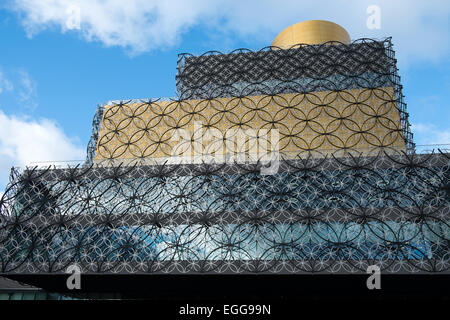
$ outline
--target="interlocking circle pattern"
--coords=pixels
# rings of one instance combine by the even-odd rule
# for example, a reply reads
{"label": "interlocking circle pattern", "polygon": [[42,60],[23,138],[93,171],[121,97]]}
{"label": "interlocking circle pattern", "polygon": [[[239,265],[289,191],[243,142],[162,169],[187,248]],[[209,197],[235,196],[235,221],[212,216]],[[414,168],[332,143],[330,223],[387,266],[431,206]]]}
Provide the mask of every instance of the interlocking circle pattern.
{"label": "interlocking circle pattern", "polygon": [[[83,165],[63,168],[29,167],[22,171],[13,170],[10,181],[0,201],[0,273],[62,273],[75,262],[86,273],[229,273],[365,273],[368,266],[377,264],[384,273],[437,273],[450,272],[450,154],[440,150],[427,154],[415,154],[390,38],[382,41],[362,39],[349,44],[330,44],[303,46],[286,50],[267,48],[256,52],[240,49],[227,54],[212,52],[199,56],[181,54],[178,63],[177,86],[178,96],[172,99],[115,101],[100,107],[94,117],[92,137],[88,145],[87,160]],[[195,147],[201,129],[224,133],[235,129],[252,130],[259,139],[260,132],[278,131],[279,141],[265,144],[279,148],[278,169],[270,174],[262,174],[263,162],[258,161],[167,162],[178,153],[171,138],[182,128],[189,135],[181,149]],[[212,153],[216,156],[228,142],[219,138]]]}

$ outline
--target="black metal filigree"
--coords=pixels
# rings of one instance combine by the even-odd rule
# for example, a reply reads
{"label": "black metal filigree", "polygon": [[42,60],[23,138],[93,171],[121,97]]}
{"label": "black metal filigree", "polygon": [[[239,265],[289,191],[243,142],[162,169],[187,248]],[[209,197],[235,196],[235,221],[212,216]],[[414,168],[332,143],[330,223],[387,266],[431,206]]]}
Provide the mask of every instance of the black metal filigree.
{"label": "black metal filigree", "polygon": [[[227,54],[209,52],[201,56],[179,55],[177,82],[178,97],[173,99],[119,101],[100,106],[94,118],[92,138],[89,143],[86,162],[76,167],[29,167],[21,172],[14,171],[0,202],[0,274],[40,273],[63,273],[69,265],[77,264],[84,273],[277,273],[365,273],[368,266],[377,264],[384,273],[445,273],[449,272],[450,238],[450,155],[441,150],[428,154],[416,154],[390,39],[381,41],[361,39],[348,44],[303,45],[286,50],[270,47],[256,52],[240,49]],[[266,162],[259,158],[248,161],[229,160],[213,161],[195,160],[169,162],[177,153],[170,139],[177,130],[185,129],[190,135],[181,148],[196,143],[197,132],[193,125],[195,121],[201,123],[200,130],[215,129],[220,132],[252,129],[259,136],[260,130],[277,131],[277,171],[263,175]],[[214,146],[226,146],[226,139],[220,138]],[[219,149],[204,151],[215,156]]]}

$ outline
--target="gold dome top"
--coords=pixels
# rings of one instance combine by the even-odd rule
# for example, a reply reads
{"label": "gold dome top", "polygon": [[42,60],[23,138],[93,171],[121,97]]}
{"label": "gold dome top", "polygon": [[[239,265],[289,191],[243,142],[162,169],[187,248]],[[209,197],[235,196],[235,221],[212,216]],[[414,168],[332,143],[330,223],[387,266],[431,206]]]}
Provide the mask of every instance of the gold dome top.
{"label": "gold dome top", "polygon": [[279,47],[285,49],[290,48],[294,45],[301,43],[308,44],[319,44],[331,41],[338,41],[346,44],[350,43],[350,37],[348,33],[344,28],[333,22],[322,20],[309,20],[292,25],[283,30],[273,41],[272,46]]}

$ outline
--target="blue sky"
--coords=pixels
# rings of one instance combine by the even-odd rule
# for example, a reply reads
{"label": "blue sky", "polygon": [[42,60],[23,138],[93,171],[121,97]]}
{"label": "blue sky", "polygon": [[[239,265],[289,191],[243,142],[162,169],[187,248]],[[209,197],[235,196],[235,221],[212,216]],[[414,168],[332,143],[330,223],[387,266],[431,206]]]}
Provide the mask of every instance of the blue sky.
{"label": "blue sky", "polygon": [[[345,27],[353,40],[363,37],[380,38],[392,36],[405,97],[416,144],[439,144],[450,143],[450,23],[450,0],[414,0],[382,1],[347,0],[299,1],[171,0],[162,1],[140,0],[5,0],[0,3],[0,193],[6,184],[11,165],[23,167],[33,162],[83,159],[91,131],[91,122],[97,106],[111,100],[134,98],[165,97],[174,96],[177,54],[183,52],[199,54],[209,50],[230,51],[237,48],[258,49],[269,45],[279,32],[290,25],[304,20],[321,19],[333,21]],[[369,15],[366,10],[371,4],[380,7],[380,29],[369,29],[366,24]]]}

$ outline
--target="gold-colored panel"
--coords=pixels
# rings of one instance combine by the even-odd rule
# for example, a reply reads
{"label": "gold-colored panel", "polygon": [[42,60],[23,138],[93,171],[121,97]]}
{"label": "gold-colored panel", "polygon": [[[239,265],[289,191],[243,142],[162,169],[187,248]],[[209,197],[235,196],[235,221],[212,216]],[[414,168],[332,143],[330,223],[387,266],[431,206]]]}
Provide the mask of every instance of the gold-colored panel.
{"label": "gold-colored panel", "polygon": [[[95,156],[96,161],[107,159],[164,159],[205,154],[224,157],[231,151],[242,152],[247,156],[253,153],[261,154],[263,147],[268,152],[276,149],[285,158],[295,157],[304,152],[317,152],[323,155],[339,151],[358,150],[363,152],[381,147],[405,150],[405,145],[401,128],[399,112],[396,106],[393,87],[372,89],[355,89],[337,92],[325,91],[321,92],[280,94],[276,96],[265,95],[201,100],[166,101],[147,103],[134,103],[105,106]],[[243,143],[238,141],[238,133],[245,133],[247,140]],[[256,150],[252,145],[252,141],[258,145]],[[277,134],[277,142],[272,138]]]}

